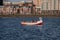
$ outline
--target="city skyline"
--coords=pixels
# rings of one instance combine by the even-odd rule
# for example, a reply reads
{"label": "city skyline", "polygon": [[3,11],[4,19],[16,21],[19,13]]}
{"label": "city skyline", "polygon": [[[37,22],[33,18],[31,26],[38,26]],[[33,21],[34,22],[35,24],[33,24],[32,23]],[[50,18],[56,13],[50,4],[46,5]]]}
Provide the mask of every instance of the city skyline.
{"label": "city skyline", "polygon": [[[35,7],[40,7],[42,11],[43,10],[60,10],[60,6],[59,3],[60,5],[60,0],[33,0],[33,3],[37,6]],[[25,2],[30,0],[5,0],[9,2],[14,2],[25,1]]]}

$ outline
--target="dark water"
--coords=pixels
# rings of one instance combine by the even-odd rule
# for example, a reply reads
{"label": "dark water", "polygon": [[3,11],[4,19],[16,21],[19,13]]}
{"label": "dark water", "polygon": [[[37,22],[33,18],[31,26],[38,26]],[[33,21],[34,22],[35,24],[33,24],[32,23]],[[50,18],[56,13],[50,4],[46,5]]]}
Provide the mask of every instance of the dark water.
{"label": "dark water", "polygon": [[23,26],[19,23],[23,20],[30,21],[34,19],[35,21],[36,19],[39,20],[38,18],[0,18],[0,40],[60,40],[60,18],[43,18],[44,24],[43,22],[43,26]]}

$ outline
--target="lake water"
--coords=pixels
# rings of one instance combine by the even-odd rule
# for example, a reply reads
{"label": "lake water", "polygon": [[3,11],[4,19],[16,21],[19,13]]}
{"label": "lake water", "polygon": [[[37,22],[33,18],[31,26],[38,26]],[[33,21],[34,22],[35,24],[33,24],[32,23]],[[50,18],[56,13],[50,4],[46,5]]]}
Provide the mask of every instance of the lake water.
{"label": "lake water", "polygon": [[44,22],[42,26],[25,26],[21,25],[20,21],[21,22],[23,20],[28,21],[35,20],[39,20],[39,18],[21,18],[17,17],[15,18],[0,18],[0,40],[60,40],[60,18],[43,18],[43,20]]}

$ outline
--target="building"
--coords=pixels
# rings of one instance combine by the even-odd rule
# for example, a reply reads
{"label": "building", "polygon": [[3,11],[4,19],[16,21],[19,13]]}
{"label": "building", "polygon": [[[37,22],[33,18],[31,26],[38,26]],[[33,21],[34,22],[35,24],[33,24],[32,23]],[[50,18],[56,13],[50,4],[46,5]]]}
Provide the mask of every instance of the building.
{"label": "building", "polygon": [[41,7],[41,10],[60,10],[60,6],[59,3],[60,5],[60,0],[33,0],[34,4],[37,6]]}
{"label": "building", "polygon": [[35,7],[39,6],[40,8],[41,4],[41,0],[33,0],[33,3],[37,6]]}
{"label": "building", "polygon": [[60,6],[59,3],[60,5],[60,0],[41,0],[41,9],[44,10],[60,10]]}
{"label": "building", "polygon": [[[27,0],[29,1],[33,1],[33,3],[37,6],[35,7],[40,7],[42,11],[43,10],[60,10],[60,7],[59,3],[60,5],[60,0]],[[7,1],[9,0],[4,0]]]}

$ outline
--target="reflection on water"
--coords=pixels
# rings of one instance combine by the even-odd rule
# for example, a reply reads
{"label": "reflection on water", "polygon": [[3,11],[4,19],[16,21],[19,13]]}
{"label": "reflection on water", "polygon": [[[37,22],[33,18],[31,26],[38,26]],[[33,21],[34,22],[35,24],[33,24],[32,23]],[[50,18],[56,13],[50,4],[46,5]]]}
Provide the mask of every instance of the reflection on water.
{"label": "reflection on water", "polygon": [[35,20],[39,20],[39,18],[0,18],[0,39],[3,40],[59,40],[60,38],[59,39],[60,33],[59,35],[60,31],[60,18],[43,18],[44,23],[43,24],[42,26],[36,26],[38,25],[30,26],[25,26],[21,25],[21,23],[20,22],[24,20],[28,21]]}

